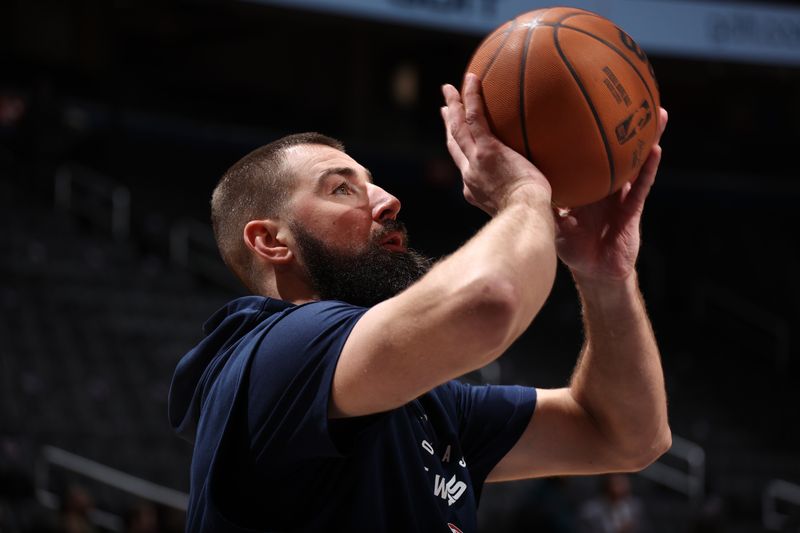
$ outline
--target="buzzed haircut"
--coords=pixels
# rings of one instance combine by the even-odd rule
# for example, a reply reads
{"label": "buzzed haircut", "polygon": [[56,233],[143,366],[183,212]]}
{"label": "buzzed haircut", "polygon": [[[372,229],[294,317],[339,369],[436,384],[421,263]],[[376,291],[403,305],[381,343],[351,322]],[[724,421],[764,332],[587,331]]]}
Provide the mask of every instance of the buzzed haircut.
{"label": "buzzed haircut", "polygon": [[251,220],[281,217],[292,192],[295,181],[286,164],[285,149],[299,145],[325,145],[344,152],[344,145],[340,141],[316,132],[307,132],[286,136],[254,150],[238,161],[226,171],[213,191],[211,202],[211,221],[217,245],[224,261],[250,291],[256,291],[256,284],[252,278],[252,258],[243,238],[243,228]]}

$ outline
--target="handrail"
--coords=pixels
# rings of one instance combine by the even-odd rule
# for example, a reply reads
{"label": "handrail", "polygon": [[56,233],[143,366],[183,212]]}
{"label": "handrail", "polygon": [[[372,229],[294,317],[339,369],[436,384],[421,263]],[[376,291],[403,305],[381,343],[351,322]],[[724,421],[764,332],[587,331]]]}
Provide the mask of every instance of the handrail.
{"label": "handrail", "polygon": [[[70,211],[87,218],[100,227],[107,227],[116,240],[125,240],[129,236],[131,223],[131,197],[129,189],[105,176],[75,165],[63,165],[57,170],[54,182],[54,197],[56,207],[64,211]],[[225,288],[240,292],[242,288],[223,264],[220,259],[210,226],[194,219],[183,219],[173,224],[170,230],[169,243],[169,254],[172,262]]]}
{"label": "handrail", "polygon": [[697,444],[679,436],[673,434],[671,448],[664,454],[684,461],[687,467],[685,470],[668,465],[660,461],[653,464],[638,474],[644,477],[687,496],[692,503],[699,503],[704,496],[705,486],[705,450]]}
{"label": "handrail", "polygon": [[112,468],[78,455],[53,446],[43,446],[42,451],[42,462],[37,472],[37,486],[42,498],[46,499],[47,469],[50,465],[55,465],[135,496],[185,512],[188,506],[188,495],[182,492],[155,484],[151,482]]}
{"label": "handrail", "polygon": [[[108,178],[81,167],[63,165],[57,170],[54,182],[54,192],[55,206],[63,210],[75,212],[86,217],[97,225],[108,229],[115,239],[124,240],[128,237],[130,230],[131,208],[130,192],[128,188]],[[109,206],[110,213],[106,213],[95,205],[92,205],[91,200],[99,201]]]}
{"label": "handrail", "polygon": [[762,521],[765,529],[773,531],[782,531],[786,523],[789,519],[790,515],[779,512],[778,507],[778,502],[781,501],[797,506],[800,510],[800,486],[780,479],[773,479],[767,485],[762,495]]}
{"label": "handrail", "polygon": [[[88,518],[91,523],[106,530],[114,532],[124,532],[124,520],[117,515],[97,509],[92,509],[88,511]],[[47,509],[55,510],[59,510],[59,500],[56,494],[44,489],[38,488],[36,492],[38,503]]]}

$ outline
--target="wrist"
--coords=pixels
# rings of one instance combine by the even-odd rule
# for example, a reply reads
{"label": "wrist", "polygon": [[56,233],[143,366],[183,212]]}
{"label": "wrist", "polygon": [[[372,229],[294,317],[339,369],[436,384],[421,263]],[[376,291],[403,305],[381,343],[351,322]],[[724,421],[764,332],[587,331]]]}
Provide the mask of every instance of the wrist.
{"label": "wrist", "polygon": [[595,303],[603,306],[614,305],[622,300],[625,301],[632,297],[638,298],[639,293],[638,278],[636,271],[632,270],[627,276],[619,278],[610,278],[586,276],[574,272],[572,273],[577,289],[585,303]]}
{"label": "wrist", "polygon": [[638,279],[635,272],[623,279],[600,280],[594,279],[575,279],[580,298],[582,309],[584,328],[588,339],[595,343],[603,339],[621,339],[628,335],[641,331],[639,327],[648,322],[644,301],[638,286]]}
{"label": "wrist", "polygon": [[502,210],[515,205],[526,205],[532,207],[540,207],[544,206],[548,211],[550,210],[552,193],[548,183],[541,184],[537,182],[529,181],[517,184],[507,192],[500,206]]}

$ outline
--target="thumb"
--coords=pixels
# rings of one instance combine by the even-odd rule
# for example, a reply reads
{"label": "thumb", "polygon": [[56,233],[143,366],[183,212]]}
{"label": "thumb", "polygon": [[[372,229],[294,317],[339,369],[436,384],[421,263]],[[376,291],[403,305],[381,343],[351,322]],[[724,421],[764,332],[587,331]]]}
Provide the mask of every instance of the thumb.
{"label": "thumb", "polygon": [[578,222],[576,217],[568,213],[569,212],[564,213],[559,210],[556,211],[554,218],[556,222],[556,227],[559,234],[564,234],[568,235],[575,232],[578,228]]}

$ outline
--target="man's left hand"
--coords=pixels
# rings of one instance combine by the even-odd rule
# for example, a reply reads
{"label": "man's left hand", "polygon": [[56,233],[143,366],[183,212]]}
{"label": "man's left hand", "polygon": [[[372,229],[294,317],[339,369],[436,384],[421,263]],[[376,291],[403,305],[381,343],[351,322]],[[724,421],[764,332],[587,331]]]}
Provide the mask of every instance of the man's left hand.
{"label": "man's left hand", "polygon": [[557,229],[556,244],[559,257],[569,267],[576,279],[589,281],[610,282],[625,280],[633,274],[640,243],[640,222],[645,200],[654,182],[661,157],[661,149],[659,142],[667,123],[668,117],[666,110],[661,107],[658,138],[636,180],[626,184],[617,192],[598,202],[570,210],[560,210],[556,217]]}

